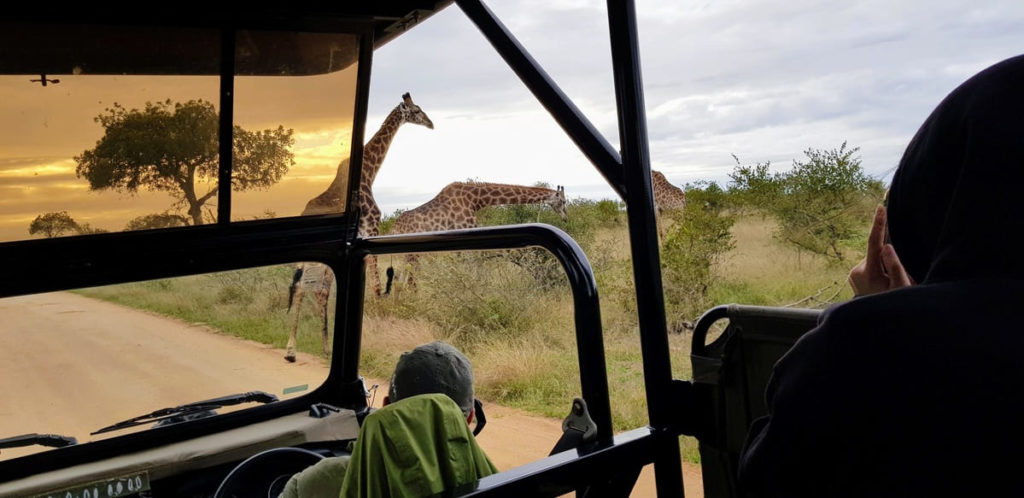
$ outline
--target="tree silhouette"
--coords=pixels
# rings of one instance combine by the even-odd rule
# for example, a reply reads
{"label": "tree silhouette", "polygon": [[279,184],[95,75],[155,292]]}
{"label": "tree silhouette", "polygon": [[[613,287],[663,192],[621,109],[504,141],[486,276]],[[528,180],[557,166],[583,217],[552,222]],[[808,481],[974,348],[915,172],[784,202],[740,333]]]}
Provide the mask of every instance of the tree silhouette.
{"label": "tree silhouette", "polygon": [[[94,119],[106,130],[94,148],[75,157],[77,177],[88,179],[91,190],[109,189],[135,194],[140,188],[167,192],[176,197],[194,224],[202,224],[202,206],[218,194],[218,114],[213,104],[204,100],[191,100],[182,104],[168,100],[155,103],[147,102],[144,109],[128,109],[116,103]],[[294,142],[292,129],[278,128],[252,132],[234,126],[232,181],[235,190],[266,188],[278,182],[294,163],[294,156],[290,149]]]}
{"label": "tree silhouette", "polygon": [[166,228],[184,226],[188,225],[188,218],[178,214],[168,213],[155,213],[141,216],[134,218],[128,222],[124,230],[129,231]]}
{"label": "tree silhouette", "polygon": [[47,238],[51,238],[58,237],[67,233],[80,233],[80,228],[77,222],[64,210],[59,212],[51,212],[39,215],[30,223],[29,232],[30,235],[42,234]]}

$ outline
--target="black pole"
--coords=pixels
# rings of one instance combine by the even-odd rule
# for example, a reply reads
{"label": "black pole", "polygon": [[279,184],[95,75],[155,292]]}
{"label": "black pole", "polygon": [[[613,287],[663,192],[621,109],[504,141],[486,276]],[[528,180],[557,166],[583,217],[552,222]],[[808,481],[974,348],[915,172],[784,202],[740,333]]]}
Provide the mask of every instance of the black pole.
{"label": "black pole", "polygon": [[232,156],[233,150],[233,106],[236,39],[236,30],[231,27],[226,27],[222,30],[221,43],[221,64],[219,104],[219,164],[217,192],[217,223],[222,226],[226,225],[230,222],[232,186],[231,181]]}
{"label": "black pole", "polygon": [[[341,298],[335,307],[341,312],[336,316],[334,354],[331,371],[340,370],[343,383],[357,381],[363,317],[363,304],[365,289],[365,267],[362,255],[353,256],[350,245],[345,248],[349,262],[345,269],[344,281],[337,281],[338,297],[345,296],[345,306],[341,309]],[[374,40],[372,31],[367,31],[361,36],[353,123],[350,167],[345,219],[345,240],[350,241],[355,238],[360,214],[358,207],[364,144]],[[339,337],[341,341],[339,352]]]}
{"label": "black pole", "polygon": [[[672,374],[666,323],[651,175],[634,0],[608,0],[608,16],[619,123],[629,228],[646,391],[650,424],[656,430],[668,430],[671,422],[670,399]],[[658,446],[655,464],[657,496],[683,496],[681,462],[677,440],[666,437]]]}
{"label": "black pole", "polygon": [[494,47],[509,66],[548,111],[584,154],[605,178],[620,197],[624,197],[621,162],[619,154],[596,129],[510,32],[480,0],[456,0],[458,5]]}

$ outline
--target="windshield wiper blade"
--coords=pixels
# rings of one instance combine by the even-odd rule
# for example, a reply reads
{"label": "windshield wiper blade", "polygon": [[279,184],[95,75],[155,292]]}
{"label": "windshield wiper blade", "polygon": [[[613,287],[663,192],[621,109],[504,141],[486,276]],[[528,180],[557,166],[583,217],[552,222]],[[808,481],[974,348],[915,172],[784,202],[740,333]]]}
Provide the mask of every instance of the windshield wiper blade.
{"label": "windshield wiper blade", "polygon": [[43,434],[31,433],[0,439],[0,449],[5,448],[11,448],[38,445],[53,447],[58,448],[77,444],[77,438],[55,434]]}
{"label": "windshield wiper blade", "polygon": [[100,429],[90,434],[94,435],[109,432],[135,426],[152,423],[171,418],[194,414],[228,406],[251,402],[268,403],[278,401],[277,396],[261,391],[253,391],[209,399],[172,407],[160,409],[147,414],[131,418]]}

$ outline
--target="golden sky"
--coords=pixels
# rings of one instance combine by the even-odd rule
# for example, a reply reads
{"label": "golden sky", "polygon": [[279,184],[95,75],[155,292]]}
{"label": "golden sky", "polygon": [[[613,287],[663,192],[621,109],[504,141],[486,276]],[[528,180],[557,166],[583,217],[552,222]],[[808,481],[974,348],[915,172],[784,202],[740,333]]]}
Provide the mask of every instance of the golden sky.
{"label": "golden sky", "polygon": [[[77,222],[112,231],[122,230],[128,221],[137,216],[168,211],[177,199],[168,193],[142,191],[137,196],[110,191],[90,191],[86,180],[75,177],[73,157],[93,147],[104,131],[94,118],[116,102],[127,108],[142,108],[148,101],[204,99],[218,105],[219,78],[207,76],[139,76],[59,75],[60,83],[43,86],[28,81],[39,75],[0,75],[0,242],[27,239],[29,223],[41,213],[66,210]],[[294,129],[296,163],[279,183],[265,191],[236,192],[233,201],[233,218],[244,219],[260,216],[268,209],[280,216],[298,215],[308,200],[323,191],[335,176],[337,165],[350,151],[356,64],[342,71],[324,75],[293,77],[236,77],[235,123],[251,131],[281,126]],[[206,205],[216,206],[216,198]]]}

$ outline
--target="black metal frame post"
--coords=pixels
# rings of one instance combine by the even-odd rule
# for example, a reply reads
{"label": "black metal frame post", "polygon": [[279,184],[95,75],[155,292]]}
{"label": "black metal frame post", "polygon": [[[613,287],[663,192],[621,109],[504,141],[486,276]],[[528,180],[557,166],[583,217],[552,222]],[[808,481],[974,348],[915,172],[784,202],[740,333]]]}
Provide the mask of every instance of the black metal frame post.
{"label": "black metal frame post", "polygon": [[[345,249],[348,261],[341,278],[336,281],[338,292],[346,291],[344,302],[339,299],[336,306],[342,313],[335,316],[334,351],[331,372],[340,371],[340,380],[344,383],[358,382],[358,363],[361,340],[363,305],[365,286],[364,258],[352,256],[350,243]],[[347,194],[345,223],[346,239],[350,241],[356,238],[360,213],[358,207],[367,117],[373,53],[373,31],[366,31],[360,41],[359,65],[357,69],[356,106],[354,112],[348,190]]]}
{"label": "black metal frame post", "polygon": [[458,5],[494,47],[500,55],[552,116],[620,196],[624,196],[621,162],[619,154],[597,130],[493,13],[479,0],[456,0]]}
{"label": "black metal frame post", "polygon": [[232,190],[232,179],[234,104],[234,77],[235,69],[236,31],[232,26],[224,26],[221,32],[221,64],[219,110],[219,127],[218,140],[219,154],[217,223],[223,226],[227,225],[230,221]]}
{"label": "black metal frame post", "polygon": [[[671,388],[672,376],[665,313],[652,185],[634,0],[608,0],[608,15],[624,171],[627,209],[643,360],[645,387],[650,424],[656,429],[668,431],[671,424]],[[656,484],[659,496],[683,496],[681,463],[678,442],[663,439],[658,446],[655,462]]]}
{"label": "black metal frame post", "polygon": [[[621,156],[609,150],[607,142],[497,18],[480,0],[456,0],[457,4],[476,25],[504,59],[626,202],[636,291],[646,393],[650,423],[656,431],[670,431],[672,381],[653,197],[635,10],[633,0],[608,0],[608,19],[619,121]],[[655,465],[659,496],[683,496],[681,462],[677,442],[672,438],[664,438],[657,446]]]}

